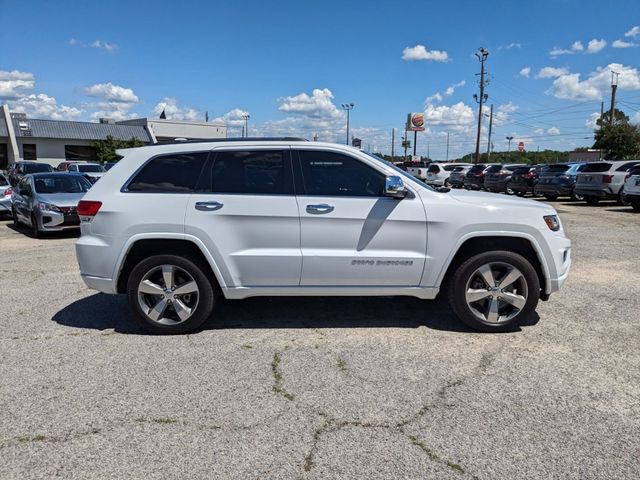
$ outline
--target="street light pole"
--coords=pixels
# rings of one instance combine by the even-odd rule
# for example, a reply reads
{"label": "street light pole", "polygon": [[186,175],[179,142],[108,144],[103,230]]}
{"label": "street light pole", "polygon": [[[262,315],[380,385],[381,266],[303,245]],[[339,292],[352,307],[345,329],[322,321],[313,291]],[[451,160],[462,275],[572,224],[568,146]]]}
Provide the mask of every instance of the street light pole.
{"label": "street light pole", "polygon": [[512,136],[508,136],[504,137],[508,140],[508,156],[509,160],[511,160],[510,149],[511,141],[512,141],[514,137]]}
{"label": "street light pole", "polygon": [[244,113],[240,116],[244,119],[245,123],[244,132],[243,132],[245,137],[248,137],[248,120],[250,117],[251,116],[247,113]]}
{"label": "street light pole", "polygon": [[347,115],[347,125],[346,140],[346,144],[349,145],[349,138],[350,118],[350,111],[354,108],[354,104],[352,103],[346,103],[341,105],[342,109],[346,111]]}

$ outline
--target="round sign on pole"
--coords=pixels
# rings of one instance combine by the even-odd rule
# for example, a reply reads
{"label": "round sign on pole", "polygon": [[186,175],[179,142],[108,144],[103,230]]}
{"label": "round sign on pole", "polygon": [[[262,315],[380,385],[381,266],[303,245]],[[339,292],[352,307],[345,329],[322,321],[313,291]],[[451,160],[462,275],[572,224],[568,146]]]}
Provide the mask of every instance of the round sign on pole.
{"label": "round sign on pole", "polygon": [[523,152],[525,149],[525,145],[523,141],[520,141],[518,144],[518,150],[519,152]]}

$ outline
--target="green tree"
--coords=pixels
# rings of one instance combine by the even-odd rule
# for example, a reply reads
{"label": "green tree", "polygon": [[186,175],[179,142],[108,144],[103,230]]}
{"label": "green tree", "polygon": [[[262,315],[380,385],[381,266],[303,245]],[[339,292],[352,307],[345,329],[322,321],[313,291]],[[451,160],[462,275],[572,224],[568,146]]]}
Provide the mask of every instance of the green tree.
{"label": "green tree", "polygon": [[605,159],[612,160],[630,158],[636,158],[640,153],[640,126],[629,124],[629,118],[622,110],[614,109],[613,116],[613,122],[610,126],[610,112],[605,112],[595,123],[599,126],[595,131],[595,142],[593,148],[603,150]]}
{"label": "green tree", "polygon": [[133,137],[128,140],[122,140],[116,139],[109,135],[104,140],[94,140],[93,145],[96,150],[97,159],[102,163],[109,162],[117,162],[121,157],[116,152],[117,149],[132,148],[144,146],[143,142]]}

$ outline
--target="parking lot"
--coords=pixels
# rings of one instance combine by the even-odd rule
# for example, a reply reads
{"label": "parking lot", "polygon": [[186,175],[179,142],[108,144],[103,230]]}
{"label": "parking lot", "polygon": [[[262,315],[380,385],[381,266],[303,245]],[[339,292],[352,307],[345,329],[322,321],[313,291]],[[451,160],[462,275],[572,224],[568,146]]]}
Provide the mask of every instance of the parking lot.
{"label": "parking lot", "polygon": [[124,297],[107,296],[86,289],[79,276],[71,235],[34,239],[12,229],[9,220],[0,221],[1,343],[0,479],[49,478],[182,478],[419,479],[431,478],[476,479],[523,478],[636,479],[640,477],[640,264],[640,215],[613,202],[596,207],[554,201],[573,244],[574,265],[565,287],[537,308],[537,316],[518,332],[492,335],[471,332],[455,319],[444,301],[428,302],[410,298],[264,298],[222,303],[216,317],[199,333],[176,337],[147,336],[135,326]]}

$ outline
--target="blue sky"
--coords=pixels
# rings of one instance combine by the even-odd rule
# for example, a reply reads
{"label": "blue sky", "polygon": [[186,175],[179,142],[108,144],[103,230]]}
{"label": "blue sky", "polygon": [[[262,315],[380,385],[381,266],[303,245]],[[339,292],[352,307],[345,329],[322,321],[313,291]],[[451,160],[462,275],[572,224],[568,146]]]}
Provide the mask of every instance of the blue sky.
{"label": "blue sky", "polygon": [[[524,141],[528,150],[550,148],[569,149],[590,144],[592,115],[609,102],[610,68],[620,71],[618,96],[621,108],[637,123],[640,119],[640,15],[637,0],[611,2],[578,0],[473,2],[467,1],[398,3],[378,1],[272,2],[259,1],[227,2],[164,1],[57,2],[0,0],[0,101],[35,118],[61,118],[94,121],[103,116],[117,119],[156,115],[164,108],[169,118],[187,119],[220,118],[229,123],[232,133],[239,133],[242,112],[249,112],[251,134],[318,135],[321,140],[345,141],[345,118],[339,104],[353,101],[352,132],[373,150],[390,152],[392,127],[396,127],[397,152],[407,112],[425,112],[427,131],[418,136],[418,152],[437,158],[445,157],[447,131],[450,135],[450,158],[473,151],[478,108],[471,95],[477,92],[476,74],[480,68],[474,53],[480,45],[491,51],[487,63],[489,104],[494,103],[494,150],[506,149],[505,135]],[[483,151],[486,147],[486,127],[483,131]]]}

